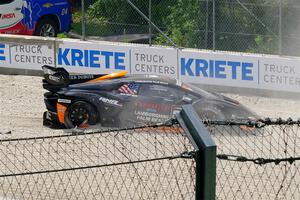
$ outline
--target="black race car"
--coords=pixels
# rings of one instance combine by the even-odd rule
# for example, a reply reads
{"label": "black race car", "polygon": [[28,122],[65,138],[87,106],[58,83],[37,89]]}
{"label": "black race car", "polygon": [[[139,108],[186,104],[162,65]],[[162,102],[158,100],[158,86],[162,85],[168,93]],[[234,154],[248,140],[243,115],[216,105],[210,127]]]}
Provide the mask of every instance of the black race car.
{"label": "black race car", "polygon": [[129,127],[160,123],[168,120],[181,110],[181,106],[185,104],[192,104],[198,114],[202,119],[217,120],[242,119],[257,118],[257,115],[252,112],[235,100],[226,97],[219,94],[208,92],[189,84],[183,84],[179,80],[153,75],[128,75],[124,72],[120,72],[107,75],[70,75],[64,68],[55,68],[48,66],[43,66],[44,74],[43,87],[50,92],[44,93],[44,98],[47,110],[44,114],[44,125],[54,125],[67,128],[82,127],[82,128],[97,124],[108,127]]}

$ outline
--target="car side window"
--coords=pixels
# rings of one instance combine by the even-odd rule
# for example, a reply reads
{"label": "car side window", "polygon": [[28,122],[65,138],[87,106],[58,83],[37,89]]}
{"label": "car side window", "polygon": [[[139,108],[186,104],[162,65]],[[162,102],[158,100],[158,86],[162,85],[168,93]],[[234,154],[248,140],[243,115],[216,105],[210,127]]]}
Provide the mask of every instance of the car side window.
{"label": "car side window", "polygon": [[183,94],[183,92],[172,87],[167,86],[163,85],[153,84],[142,84],[140,88],[139,95],[141,95],[147,97],[152,97],[163,98],[173,100],[177,100],[182,98]]}
{"label": "car side window", "polygon": [[4,1],[0,1],[0,5],[3,5],[8,4],[13,2],[15,0],[2,0]]}

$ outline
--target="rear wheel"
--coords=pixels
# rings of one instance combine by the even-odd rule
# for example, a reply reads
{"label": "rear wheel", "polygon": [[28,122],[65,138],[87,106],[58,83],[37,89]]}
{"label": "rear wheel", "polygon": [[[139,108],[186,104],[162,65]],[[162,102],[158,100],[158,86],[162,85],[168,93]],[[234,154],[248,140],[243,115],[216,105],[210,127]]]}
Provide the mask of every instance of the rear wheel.
{"label": "rear wheel", "polygon": [[84,128],[88,127],[89,125],[93,125],[97,123],[97,113],[92,105],[86,102],[82,101],[77,101],[69,106],[65,115],[65,124],[66,128],[70,129],[75,127]]}
{"label": "rear wheel", "polygon": [[42,18],[38,23],[35,30],[34,35],[38,36],[49,37],[56,37],[59,31],[57,23],[52,19],[50,18]]}

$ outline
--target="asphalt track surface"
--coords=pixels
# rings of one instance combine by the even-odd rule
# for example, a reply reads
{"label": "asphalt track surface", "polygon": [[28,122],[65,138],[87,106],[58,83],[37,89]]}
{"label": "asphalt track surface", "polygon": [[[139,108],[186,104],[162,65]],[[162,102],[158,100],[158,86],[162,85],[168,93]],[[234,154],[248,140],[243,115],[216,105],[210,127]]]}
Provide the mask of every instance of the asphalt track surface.
{"label": "asphalt track surface", "polygon": [[[23,76],[5,75],[0,75],[0,119],[1,123],[0,130],[2,133],[7,132],[11,132],[10,136],[18,137],[37,136],[53,134],[61,134],[65,132],[61,130],[53,130],[42,126],[42,117],[45,107],[43,100],[43,94],[45,91],[42,87],[42,77]],[[300,118],[300,100],[282,99],[270,98],[255,96],[243,96],[235,94],[224,94],[227,96],[239,101],[247,107],[254,111],[259,115],[263,117],[269,117],[276,118],[280,117],[284,119],[291,117],[294,119]],[[2,134],[2,137],[9,137]]]}

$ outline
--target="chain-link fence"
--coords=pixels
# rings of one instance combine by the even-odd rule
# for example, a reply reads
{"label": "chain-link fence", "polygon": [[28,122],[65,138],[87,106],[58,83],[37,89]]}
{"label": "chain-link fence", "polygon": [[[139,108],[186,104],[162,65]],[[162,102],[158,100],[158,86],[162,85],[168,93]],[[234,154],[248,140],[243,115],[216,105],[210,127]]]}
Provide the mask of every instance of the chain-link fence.
{"label": "chain-link fence", "polygon": [[0,141],[0,199],[194,199],[195,169],[194,161],[189,153],[193,148],[184,132],[178,125],[148,127],[113,131],[97,132],[73,135],[65,135],[31,138],[7,139]]}
{"label": "chain-link fence", "polygon": [[211,135],[215,141],[218,147],[217,164],[217,191],[216,193],[217,199],[268,199],[272,200],[277,199],[300,199],[300,161],[300,147],[299,143],[300,139],[300,121],[284,120],[279,119],[273,120],[268,119],[257,123],[245,122],[209,122],[207,127]]}
{"label": "chain-link fence", "polygon": [[[204,121],[205,127],[190,106],[183,108],[176,120],[160,125],[109,131],[92,131],[68,135],[60,135],[29,138],[8,138],[0,140],[0,199],[167,199],[237,199],[300,199],[300,173],[299,169],[300,157],[300,121],[286,120],[279,119],[275,120],[268,119],[256,121]],[[214,142],[209,137],[209,133],[219,148],[217,156]]]}
{"label": "chain-link fence", "polygon": [[[182,47],[231,51],[259,53],[281,54],[299,56],[300,52],[299,45],[300,47],[300,2],[293,0],[218,0],[170,0],[166,1],[152,0],[143,1],[133,0],[86,0],[84,12],[86,17],[85,32],[88,38],[103,40],[168,45],[174,45]],[[80,35],[82,32],[82,13],[79,7],[72,18],[74,18],[73,31]],[[149,20],[153,23],[152,26]]]}

